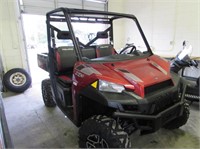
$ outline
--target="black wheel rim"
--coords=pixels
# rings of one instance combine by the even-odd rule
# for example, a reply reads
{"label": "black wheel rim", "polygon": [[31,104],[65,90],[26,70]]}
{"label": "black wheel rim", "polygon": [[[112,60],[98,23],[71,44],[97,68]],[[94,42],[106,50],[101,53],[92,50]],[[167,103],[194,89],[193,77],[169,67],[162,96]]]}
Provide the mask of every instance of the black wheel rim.
{"label": "black wheel rim", "polygon": [[108,143],[104,140],[106,139],[104,139],[100,136],[96,134],[91,134],[93,135],[89,135],[87,138],[86,144],[86,148],[109,148]]}

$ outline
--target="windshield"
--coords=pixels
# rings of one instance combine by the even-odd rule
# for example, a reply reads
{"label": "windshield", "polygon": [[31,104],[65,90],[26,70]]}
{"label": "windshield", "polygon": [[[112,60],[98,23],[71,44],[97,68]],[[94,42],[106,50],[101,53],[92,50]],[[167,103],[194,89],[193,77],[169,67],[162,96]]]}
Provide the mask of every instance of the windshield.
{"label": "windshield", "polygon": [[[138,50],[142,52],[148,51],[143,39],[135,22],[133,19],[125,18],[121,18],[113,21],[113,27],[114,33],[113,31],[114,37],[114,45],[116,48],[116,50],[119,54],[123,48],[127,47],[127,46],[132,44],[133,45],[137,48],[135,49]],[[131,49],[127,48],[126,50],[127,51],[121,54],[129,53]]]}
{"label": "windshield", "polygon": [[192,46],[190,45],[186,45],[183,47],[183,51],[182,49],[177,56],[179,60],[183,60],[188,61],[186,60],[190,59],[190,57],[192,53]]}

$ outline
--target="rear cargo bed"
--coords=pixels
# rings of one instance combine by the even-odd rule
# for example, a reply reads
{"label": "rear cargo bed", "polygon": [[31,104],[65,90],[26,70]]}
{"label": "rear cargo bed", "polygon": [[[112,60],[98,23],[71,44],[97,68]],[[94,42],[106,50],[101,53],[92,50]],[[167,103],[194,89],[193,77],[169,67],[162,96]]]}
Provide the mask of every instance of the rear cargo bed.
{"label": "rear cargo bed", "polygon": [[48,61],[48,53],[43,53],[41,54],[37,54],[37,56],[38,66],[44,70],[47,71],[49,70]]}

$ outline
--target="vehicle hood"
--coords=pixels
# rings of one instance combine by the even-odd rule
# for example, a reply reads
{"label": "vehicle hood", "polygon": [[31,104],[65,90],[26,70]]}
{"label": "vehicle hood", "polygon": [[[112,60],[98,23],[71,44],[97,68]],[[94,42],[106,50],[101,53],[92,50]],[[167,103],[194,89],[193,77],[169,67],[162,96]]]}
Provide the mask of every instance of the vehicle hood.
{"label": "vehicle hood", "polygon": [[100,79],[115,83],[120,84],[125,86],[125,88],[133,90],[135,93],[143,97],[145,96],[145,88],[164,82],[171,79],[170,71],[169,62],[163,59],[158,56],[153,55],[153,56],[146,58],[116,62],[103,63],[96,65],[98,64],[94,64],[90,65],[98,72],[98,79]]}

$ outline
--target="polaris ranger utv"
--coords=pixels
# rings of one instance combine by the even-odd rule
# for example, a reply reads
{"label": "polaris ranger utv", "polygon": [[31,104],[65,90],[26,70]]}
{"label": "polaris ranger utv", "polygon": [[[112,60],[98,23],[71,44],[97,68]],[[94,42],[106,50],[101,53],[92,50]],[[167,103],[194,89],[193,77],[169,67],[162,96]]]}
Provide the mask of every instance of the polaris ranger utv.
{"label": "polaris ranger utv", "polygon": [[[138,21],[135,16],[127,14],[88,10],[60,8],[47,13],[46,17],[48,41],[48,53],[38,54],[38,66],[50,73],[50,79],[42,80],[42,92],[44,103],[47,107],[53,107],[57,105],[62,111],[79,128],[79,146],[85,148],[117,148],[126,148],[131,146],[128,136],[136,130],[140,130],[141,134],[146,134],[154,132],[163,127],[167,129],[176,129],[187,123],[189,115],[189,108],[184,99],[184,96],[187,85],[182,81],[178,75],[170,71],[170,66],[168,62],[160,57],[153,54]],[[128,40],[131,44],[127,47],[120,49]]]}

